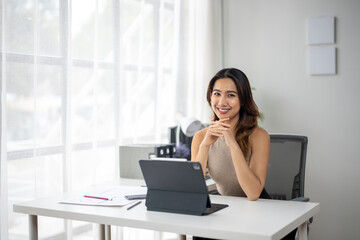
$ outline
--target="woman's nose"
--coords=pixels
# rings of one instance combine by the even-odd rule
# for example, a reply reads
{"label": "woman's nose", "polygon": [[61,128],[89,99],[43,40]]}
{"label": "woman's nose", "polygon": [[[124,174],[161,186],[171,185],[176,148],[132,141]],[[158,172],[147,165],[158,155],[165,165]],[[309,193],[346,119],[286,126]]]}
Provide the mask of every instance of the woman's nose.
{"label": "woman's nose", "polygon": [[226,105],[227,102],[225,97],[223,96],[221,96],[219,101],[220,105]]}

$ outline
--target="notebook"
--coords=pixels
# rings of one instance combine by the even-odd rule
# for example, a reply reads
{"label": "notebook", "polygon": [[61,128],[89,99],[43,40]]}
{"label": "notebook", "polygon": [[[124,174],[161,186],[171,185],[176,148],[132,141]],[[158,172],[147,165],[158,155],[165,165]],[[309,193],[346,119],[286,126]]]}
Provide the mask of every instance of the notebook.
{"label": "notebook", "polygon": [[224,204],[211,203],[202,170],[201,166],[199,162],[182,161],[152,160],[144,160],[139,161],[143,176],[147,186],[146,206],[148,211],[156,211],[178,213],[196,215],[208,215],[229,206]]}

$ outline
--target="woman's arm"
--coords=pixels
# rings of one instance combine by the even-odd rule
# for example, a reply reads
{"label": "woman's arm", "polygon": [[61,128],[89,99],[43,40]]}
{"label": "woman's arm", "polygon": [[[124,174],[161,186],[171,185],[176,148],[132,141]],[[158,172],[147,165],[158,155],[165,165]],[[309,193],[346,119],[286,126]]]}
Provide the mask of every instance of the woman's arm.
{"label": "woman's arm", "polygon": [[200,131],[196,133],[192,141],[191,152],[192,159],[190,160],[200,162],[203,170],[204,176],[206,175],[206,170],[208,158],[208,152],[210,147],[218,138],[223,136],[223,132],[229,129],[231,125],[225,122],[229,119],[227,117],[226,119],[212,122],[210,126],[207,128]]}
{"label": "woman's arm", "polygon": [[268,134],[263,128],[257,127],[250,136],[251,156],[249,167],[247,162],[241,150],[234,137],[229,135],[229,130],[224,135],[225,139],[230,149],[233,162],[238,181],[247,196],[249,200],[257,200],[259,197],[265,185],[268,163],[270,151],[270,138]]}
{"label": "woman's arm", "polygon": [[203,141],[207,131],[207,129],[203,129],[195,134],[192,141],[191,150],[191,161],[196,161],[201,163],[199,164],[201,164],[204,176],[205,178],[206,172],[207,163],[208,155],[208,151],[211,145],[207,146],[205,144],[201,144]]}

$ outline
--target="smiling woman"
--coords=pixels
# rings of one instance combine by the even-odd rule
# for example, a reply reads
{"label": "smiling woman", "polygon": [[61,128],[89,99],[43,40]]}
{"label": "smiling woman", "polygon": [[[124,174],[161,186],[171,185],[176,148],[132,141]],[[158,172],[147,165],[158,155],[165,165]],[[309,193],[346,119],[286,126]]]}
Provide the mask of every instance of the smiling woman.
{"label": "smiling woman", "polygon": [[242,71],[232,68],[220,70],[210,81],[207,92],[207,100],[213,111],[213,120],[209,128],[199,131],[194,137],[192,148],[192,161],[199,161],[205,170],[208,166],[209,173],[216,183],[220,194],[224,195],[239,196],[247,197],[251,201],[265,196],[264,188],[266,176],[270,148],[269,141],[269,136],[267,132],[258,126],[257,121],[259,114],[258,109],[253,99],[249,82],[246,76]]}
{"label": "smiling woman", "polygon": [[258,109],[253,99],[249,82],[245,74],[240,70],[233,68],[228,68],[219,71],[209,82],[207,93],[207,100],[213,112],[213,120],[209,127],[196,133],[192,143],[192,161],[197,161],[201,163],[204,175],[207,167],[211,177],[215,181],[218,191],[221,195],[230,196],[246,197],[250,200],[257,200],[259,197],[264,198],[270,198],[264,189],[270,150],[270,141],[269,134],[263,129],[258,126],[257,121],[259,114]]}
{"label": "smiling woman", "polygon": [[215,182],[219,193],[226,196],[231,196],[246,197],[250,200],[257,200],[259,197],[264,198],[270,198],[264,189],[270,150],[270,139],[268,133],[263,129],[258,126],[257,121],[259,114],[258,109],[253,99],[249,82],[245,74],[239,70],[234,68],[222,69],[210,80],[207,92],[207,100],[213,111],[213,120],[209,127],[196,133],[192,143],[192,161],[197,161],[201,163],[204,175],[207,167],[210,175]]}

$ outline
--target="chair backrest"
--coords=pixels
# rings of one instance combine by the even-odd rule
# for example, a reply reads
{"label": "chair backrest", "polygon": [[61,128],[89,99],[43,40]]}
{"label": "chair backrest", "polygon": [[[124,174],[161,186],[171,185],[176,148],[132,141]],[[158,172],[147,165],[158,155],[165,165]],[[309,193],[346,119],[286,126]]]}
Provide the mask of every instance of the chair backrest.
{"label": "chair backrest", "polygon": [[270,134],[270,156],[267,176],[265,188],[272,198],[275,199],[290,200],[299,197],[304,197],[305,167],[308,138],[306,136],[279,134]]}

